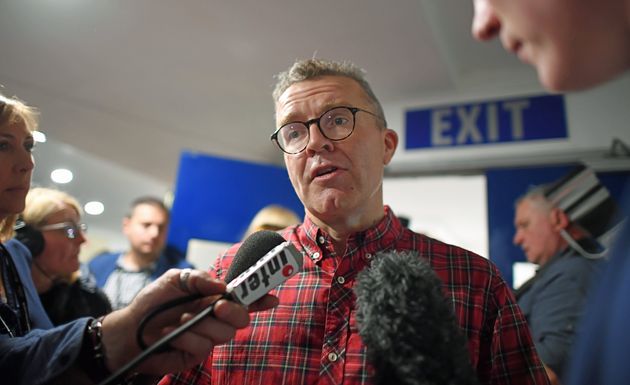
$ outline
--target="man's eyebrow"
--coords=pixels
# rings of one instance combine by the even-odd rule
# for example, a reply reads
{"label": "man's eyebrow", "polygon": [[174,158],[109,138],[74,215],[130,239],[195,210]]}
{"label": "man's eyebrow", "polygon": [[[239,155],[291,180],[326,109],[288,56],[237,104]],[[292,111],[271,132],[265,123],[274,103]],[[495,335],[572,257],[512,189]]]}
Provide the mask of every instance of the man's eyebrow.
{"label": "man's eyebrow", "polygon": [[287,115],[283,117],[279,126],[282,126],[292,122],[304,122],[308,120],[320,117],[323,113],[329,110],[337,107],[348,106],[351,104],[337,101],[330,101],[320,106],[320,111],[316,116],[303,120],[299,120],[294,117],[300,113],[293,111]]}

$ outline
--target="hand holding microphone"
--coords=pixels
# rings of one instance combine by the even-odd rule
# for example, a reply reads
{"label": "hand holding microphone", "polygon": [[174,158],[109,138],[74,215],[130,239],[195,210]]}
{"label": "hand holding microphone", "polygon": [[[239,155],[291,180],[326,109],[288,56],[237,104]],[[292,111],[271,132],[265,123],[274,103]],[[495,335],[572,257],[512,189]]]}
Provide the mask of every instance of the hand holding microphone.
{"label": "hand holding microphone", "polygon": [[[108,366],[113,369],[121,368],[142,352],[135,339],[135,334],[141,319],[152,311],[154,307],[167,301],[196,293],[198,299],[163,311],[149,322],[143,333],[144,340],[153,343],[173,331],[180,325],[192,319],[194,315],[205,309],[225,292],[226,286],[224,282],[211,278],[205,271],[191,270],[178,270],[172,269],[141,291],[131,304],[125,308],[107,315],[103,321],[103,338]],[[214,346],[229,341],[234,335],[237,329],[245,327],[249,322],[248,310],[235,302],[220,300],[215,304],[213,316],[204,318],[184,332],[168,344],[171,349],[149,356],[135,369],[144,373],[155,374],[181,370],[201,361],[207,356]],[[275,305],[275,298],[270,296],[264,304]],[[187,277],[187,287],[181,287],[181,277]]]}
{"label": "hand holding microphone", "polygon": [[[142,373],[159,374],[182,370],[205,359],[214,346],[229,341],[238,329],[247,326],[249,322],[248,311],[261,311],[277,305],[277,298],[267,293],[302,269],[302,255],[278,234],[270,231],[260,231],[247,238],[239,249],[226,276],[229,284],[213,279],[205,272],[193,270],[170,270],[140,292],[138,296],[128,307],[107,316],[103,323],[103,341],[106,347],[109,369],[119,368],[117,372],[100,384],[102,385],[115,383],[137,365]],[[151,343],[150,347],[140,354],[140,349],[134,338],[135,330],[139,330],[140,348],[146,342]]]}

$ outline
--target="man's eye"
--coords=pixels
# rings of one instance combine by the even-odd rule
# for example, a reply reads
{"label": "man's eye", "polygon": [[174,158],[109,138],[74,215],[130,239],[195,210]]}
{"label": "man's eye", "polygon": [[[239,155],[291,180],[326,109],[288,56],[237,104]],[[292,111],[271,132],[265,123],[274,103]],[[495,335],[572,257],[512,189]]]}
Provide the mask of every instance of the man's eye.
{"label": "man's eye", "polygon": [[288,127],[285,131],[284,135],[283,135],[285,142],[295,141],[300,139],[304,134],[304,130],[300,129],[299,127],[297,128]]}
{"label": "man's eye", "polygon": [[291,131],[290,133],[289,131],[288,138],[291,139],[295,139],[300,137],[301,136],[300,132],[296,131]]}
{"label": "man's eye", "polygon": [[347,125],[349,121],[347,118],[343,117],[336,117],[334,120],[334,124],[338,126],[340,126]]}

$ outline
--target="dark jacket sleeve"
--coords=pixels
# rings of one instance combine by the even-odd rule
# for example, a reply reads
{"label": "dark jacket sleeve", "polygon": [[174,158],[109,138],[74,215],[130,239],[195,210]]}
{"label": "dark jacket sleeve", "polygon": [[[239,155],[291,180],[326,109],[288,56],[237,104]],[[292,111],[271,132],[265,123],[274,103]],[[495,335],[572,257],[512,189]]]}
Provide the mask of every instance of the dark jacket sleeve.
{"label": "dark jacket sleeve", "polygon": [[30,251],[19,241],[13,239],[6,242],[5,247],[7,248],[16,268],[25,293],[32,328],[49,329],[54,327],[43,307],[31,277],[31,259]]}
{"label": "dark jacket sleeve", "polygon": [[29,332],[26,336],[11,338],[5,335],[0,336],[0,371],[2,375],[2,383],[21,385],[33,385],[46,383],[58,376],[73,365],[81,351],[83,336],[89,318],[83,318],[71,323],[48,330],[36,329]]}
{"label": "dark jacket sleeve", "polygon": [[0,373],[2,373],[2,383],[23,385],[30,384],[41,384],[51,380],[72,366],[81,349],[84,332],[89,318],[84,318],[69,324],[54,328],[44,310],[35,289],[30,273],[30,253],[19,241],[10,240],[5,245],[14,262],[26,295],[31,323],[34,329],[24,336],[12,338],[7,335],[0,335]]}

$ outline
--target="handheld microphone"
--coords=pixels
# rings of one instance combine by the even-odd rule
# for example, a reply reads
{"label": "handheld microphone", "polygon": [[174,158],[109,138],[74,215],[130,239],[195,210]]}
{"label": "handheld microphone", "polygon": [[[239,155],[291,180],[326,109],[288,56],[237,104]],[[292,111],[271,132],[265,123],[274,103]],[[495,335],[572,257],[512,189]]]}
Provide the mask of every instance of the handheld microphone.
{"label": "handheld microphone", "polygon": [[[286,241],[277,232],[263,230],[253,234],[244,241],[234,258],[226,276],[227,288],[227,293],[232,299],[246,306],[261,298],[273,289],[294,275],[303,268],[303,256],[290,242]],[[259,260],[260,252],[267,250],[265,254]]]}
{"label": "handheld microphone", "polygon": [[476,374],[471,366],[465,339],[456,323],[452,309],[441,289],[441,282],[427,263],[415,253],[399,253],[393,252],[377,253],[370,266],[359,273],[354,289],[357,299],[357,324],[359,333],[366,346],[368,358],[374,367],[376,384],[406,384],[410,385],[447,384],[454,385],[477,384]]}
{"label": "handheld microphone", "polygon": [[264,230],[255,233],[250,236],[242,243],[231,264],[225,279],[228,283],[226,293],[190,320],[149,347],[148,348],[142,337],[144,328],[152,318],[164,310],[203,297],[198,294],[176,299],[164,304],[147,315],[140,323],[136,338],[140,347],[146,350],[98,385],[110,385],[121,379],[128,372],[152,354],[168,348],[168,343],[183,333],[202,319],[213,314],[214,305],[221,299],[228,299],[238,302],[247,307],[301,270],[303,263],[302,254],[289,242],[273,231]]}

